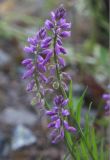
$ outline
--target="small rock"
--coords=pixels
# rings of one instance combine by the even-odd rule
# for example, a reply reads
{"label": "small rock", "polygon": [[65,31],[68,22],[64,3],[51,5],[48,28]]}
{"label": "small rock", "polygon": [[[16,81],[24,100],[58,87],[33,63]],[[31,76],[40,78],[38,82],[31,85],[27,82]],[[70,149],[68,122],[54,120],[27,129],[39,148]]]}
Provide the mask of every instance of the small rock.
{"label": "small rock", "polygon": [[3,157],[7,156],[9,154],[10,150],[10,146],[8,138],[1,132],[0,133],[0,158]]}
{"label": "small rock", "polygon": [[11,146],[12,150],[16,150],[21,148],[24,147],[29,146],[36,143],[37,139],[33,134],[31,131],[32,130],[30,130],[26,127],[22,125],[18,125],[14,130],[12,137],[12,141]]}
{"label": "small rock", "polygon": [[34,114],[25,109],[19,108],[20,109],[16,109],[9,107],[5,109],[0,113],[0,122],[5,123],[11,125],[16,125],[23,124],[32,126],[33,125],[37,122],[37,116]]}
{"label": "small rock", "polygon": [[8,85],[9,81],[8,77],[4,74],[5,73],[0,72],[0,87],[4,88]]}
{"label": "small rock", "polygon": [[3,68],[9,65],[10,63],[11,65],[11,58],[8,54],[1,50],[0,51],[0,68]]}

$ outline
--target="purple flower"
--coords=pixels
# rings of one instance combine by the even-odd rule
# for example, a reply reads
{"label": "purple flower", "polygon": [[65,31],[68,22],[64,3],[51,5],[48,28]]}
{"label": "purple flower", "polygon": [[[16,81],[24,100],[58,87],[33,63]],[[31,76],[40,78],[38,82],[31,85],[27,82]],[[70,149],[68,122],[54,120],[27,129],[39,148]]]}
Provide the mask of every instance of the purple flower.
{"label": "purple flower", "polygon": [[60,128],[61,124],[60,118],[59,120],[58,118],[55,122],[55,127],[56,129]]}
{"label": "purple flower", "polygon": [[58,55],[60,52],[60,46],[57,44],[56,43],[55,50],[56,54]]}
{"label": "purple flower", "polygon": [[64,126],[67,131],[75,133],[76,132],[76,128],[75,128],[71,126],[70,127],[68,123],[65,119],[64,122]]}
{"label": "purple flower", "polygon": [[33,74],[35,69],[34,65],[31,69],[24,73],[23,78],[24,79],[31,77]]}
{"label": "purple flower", "polygon": [[62,57],[58,57],[59,64],[63,67],[65,66],[65,62],[63,58]]}
{"label": "purple flower", "polygon": [[63,116],[67,116],[70,115],[69,111],[66,109],[62,109],[62,114]]}
{"label": "purple flower", "polygon": [[62,30],[63,29],[64,30],[72,28],[71,27],[71,23],[65,23],[60,26]]}
{"label": "purple flower", "polygon": [[44,39],[46,36],[46,30],[43,26],[38,33],[38,37],[41,39]]}
{"label": "purple flower", "polygon": [[52,52],[52,50],[50,49],[46,49],[42,51],[42,54],[47,55],[47,54],[51,54]]}
{"label": "purple flower", "polygon": [[41,44],[41,48],[46,48],[47,49],[51,44],[52,38],[50,37],[48,37],[44,39]]}
{"label": "purple flower", "polygon": [[39,63],[38,61],[37,67],[40,73],[41,72],[46,72],[46,68],[43,63]]}
{"label": "purple flower", "polygon": [[60,52],[64,54],[66,54],[67,53],[65,49],[65,48],[60,46]]}
{"label": "purple flower", "polygon": [[68,103],[68,99],[64,99],[62,95],[58,96],[57,95],[54,99],[54,102],[56,106],[62,106],[63,107],[67,105]]}
{"label": "purple flower", "polygon": [[22,65],[26,66],[32,62],[32,59],[28,58],[26,60],[25,58],[22,62]]}
{"label": "purple flower", "polygon": [[103,99],[108,100],[110,99],[110,94],[103,94]]}
{"label": "purple flower", "polygon": [[52,51],[47,54],[45,59],[44,60],[43,65],[44,65],[49,61],[52,56]]}
{"label": "purple flower", "polygon": [[63,138],[61,137],[63,136],[60,135],[56,136],[54,140],[52,140],[53,145],[54,144],[58,142]]}
{"label": "purple flower", "polygon": [[50,122],[48,125],[48,128],[55,127],[55,120],[54,122]]}
{"label": "purple flower", "polygon": [[106,101],[105,110],[106,115],[110,115],[110,93],[106,94],[108,93],[104,94],[102,95],[104,96],[102,96],[105,101]]}
{"label": "purple flower", "polygon": [[39,73],[39,75],[42,81],[46,83],[48,82],[48,78],[44,75],[45,74]]}
{"label": "purple flower", "polygon": [[33,67],[33,63],[31,61],[31,63],[26,65],[26,69],[31,69]]}
{"label": "purple flower", "polygon": [[62,46],[63,43],[62,43],[61,39],[57,39],[57,41],[58,45]]}
{"label": "purple flower", "polygon": [[71,31],[64,31],[60,33],[60,35],[62,38],[66,38],[71,36]]}
{"label": "purple flower", "polygon": [[55,16],[56,20],[60,19],[65,17],[66,13],[65,9],[61,6],[61,7],[58,8],[55,12]]}
{"label": "purple flower", "polygon": [[36,46],[38,42],[36,38],[37,37],[29,37],[27,41],[28,41],[29,44]]}
{"label": "purple flower", "polygon": [[46,19],[45,24],[46,29],[50,30],[50,29],[54,28],[54,24],[49,20],[47,20]]}
{"label": "purple flower", "polygon": [[33,79],[27,86],[26,90],[28,91],[32,91],[33,88],[35,84],[35,81]]}
{"label": "purple flower", "polygon": [[34,53],[35,49],[35,47],[31,45],[31,46],[28,47],[28,46],[24,48],[24,52],[27,53]]}

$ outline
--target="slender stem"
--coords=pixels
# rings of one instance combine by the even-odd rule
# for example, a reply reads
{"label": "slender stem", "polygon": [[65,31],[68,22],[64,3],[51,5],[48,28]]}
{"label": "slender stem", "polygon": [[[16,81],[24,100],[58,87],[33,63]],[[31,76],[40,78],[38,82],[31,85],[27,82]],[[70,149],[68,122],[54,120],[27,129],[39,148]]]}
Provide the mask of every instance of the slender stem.
{"label": "slender stem", "polygon": [[56,75],[59,83],[59,87],[61,91],[62,92],[64,97],[67,98],[66,92],[65,91],[63,87],[61,82],[60,71],[58,65],[58,60],[55,49],[57,37],[56,33],[54,39],[54,45],[53,43],[54,47],[54,59],[56,67]]}

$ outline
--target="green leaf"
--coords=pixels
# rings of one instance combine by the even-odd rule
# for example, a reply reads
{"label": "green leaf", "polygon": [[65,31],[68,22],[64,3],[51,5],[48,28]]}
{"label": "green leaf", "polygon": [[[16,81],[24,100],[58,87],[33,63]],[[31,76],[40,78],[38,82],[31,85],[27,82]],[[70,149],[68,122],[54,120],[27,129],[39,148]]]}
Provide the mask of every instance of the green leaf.
{"label": "green leaf", "polygon": [[72,147],[73,143],[71,138],[71,134],[69,132],[65,131],[65,136],[66,140],[70,147],[71,145]]}
{"label": "green leaf", "polygon": [[74,142],[73,142],[71,137],[71,133],[70,133],[65,130],[65,142],[70,154],[74,160],[76,160],[76,158],[74,146]]}
{"label": "green leaf", "polygon": [[102,139],[100,149],[100,160],[104,160],[104,144]]}
{"label": "green leaf", "polygon": [[87,88],[86,88],[79,100],[77,105],[76,108],[76,117],[75,115],[76,119],[77,123],[78,121],[78,124],[80,124],[81,116],[81,111],[83,104],[84,97],[87,90]]}
{"label": "green leaf", "polygon": [[87,150],[85,145],[83,141],[82,140],[80,145],[82,153],[81,153],[83,158],[85,159],[83,160],[88,160],[89,158]]}
{"label": "green leaf", "polygon": [[97,141],[94,128],[92,128],[91,131],[91,136],[92,148],[93,154],[95,159],[98,160],[98,154]]}
{"label": "green leaf", "polygon": [[73,102],[73,89],[72,84],[73,86],[72,80],[70,81],[69,94],[69,103],[68,104],[70,111],[71,116],[74,117],[74,111],[75,113]]}

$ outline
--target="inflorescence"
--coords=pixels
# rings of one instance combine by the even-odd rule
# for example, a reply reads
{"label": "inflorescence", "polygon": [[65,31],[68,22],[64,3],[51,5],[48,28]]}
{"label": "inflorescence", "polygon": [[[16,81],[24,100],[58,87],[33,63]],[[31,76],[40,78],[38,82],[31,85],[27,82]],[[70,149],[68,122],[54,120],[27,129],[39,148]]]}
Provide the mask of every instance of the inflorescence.
{"label": "inflorescence", "polygon": [[[29,37],[27,41],[29,45],[24,48],[25,53],[27,54],[27,58],[22,61],[22,64],[26,67],[26,71],[23,76],[23,79],[30,78],[30,81],[26,87],[27,91],[31,91],[31,92],[35,93],[35,95],[34,99],[36,99],[36,103],[35,103],[38,107],[43,108],[45,112],[50,118],[50,123],[48,124],[48,128],[53,128],[52,133],[51,131],[52,142],[55,143],[60,140],[64,138],[64,134],[66,130],[73,133],[77,130],[75,128],[69,125],[68,121],[68,117],[70,114],[68,107],[68,99],[65,91],[67,88],[67,86],[64,81],[65,78],[70,79],[70,77],[67,73],[63,72],[62,73],[62,69],[65,65],[65,62],[62,56],[63,55],[67,53],[66,49],[63,46],[62,38],[66,38],[71,36],[71,23],[68,23],[66,19],[66,13],[65,9],[61,6],[53,12],[51,12],[50,19],[45,21],[44,25],[33,37]],[[52,92],[52,94],[56,88],[60,91],[60,95],[54,96],[53,101],[53,106],[50,108],[48,108],[46,97],[47,92]],[[55,95],[56,91],[54,94]]]}

